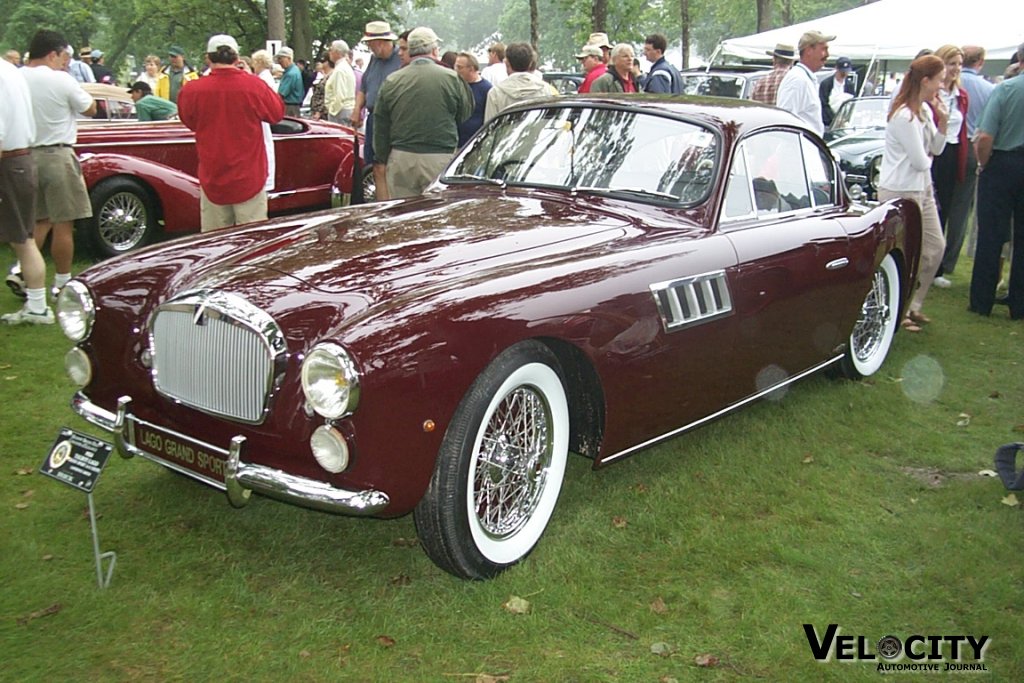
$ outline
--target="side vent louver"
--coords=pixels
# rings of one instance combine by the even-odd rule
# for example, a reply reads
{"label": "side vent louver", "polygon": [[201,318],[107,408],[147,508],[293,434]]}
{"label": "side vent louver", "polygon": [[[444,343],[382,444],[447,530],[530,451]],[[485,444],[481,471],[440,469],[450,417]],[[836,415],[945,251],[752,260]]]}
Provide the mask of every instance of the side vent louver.
{"label": "side vent louver", "polygon": [[696,276],[649,285],[655,300],[666,332],[673,332],[693,325],[703,323],[730,314],[733,308],[724,269]]}

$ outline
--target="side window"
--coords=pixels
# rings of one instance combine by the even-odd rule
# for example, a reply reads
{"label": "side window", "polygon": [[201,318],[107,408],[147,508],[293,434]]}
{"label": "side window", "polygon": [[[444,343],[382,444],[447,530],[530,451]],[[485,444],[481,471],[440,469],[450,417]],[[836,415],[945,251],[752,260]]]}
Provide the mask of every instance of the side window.
{"label": "side window", "polygon": [[752,136],[745,141],[749,171],[758,216],[784,213],[811,207],[811,199],[804,168],[800,135],[794,132],[770,131]]}
{"label": "side window", "polygon": [[742,142],[738,149],[728,178],[723,215],[723,219],[734,219],[753,216],[753,206],[751,201],[750,182],[746,167],[745,152],[745,147]]}
{"label": "side window", "polygon": [[831,157],[808,138],[801,137],[807,174],[807,178],[810,184],[812,201],[815,207],[831,205],[835,203],[834,167]]}

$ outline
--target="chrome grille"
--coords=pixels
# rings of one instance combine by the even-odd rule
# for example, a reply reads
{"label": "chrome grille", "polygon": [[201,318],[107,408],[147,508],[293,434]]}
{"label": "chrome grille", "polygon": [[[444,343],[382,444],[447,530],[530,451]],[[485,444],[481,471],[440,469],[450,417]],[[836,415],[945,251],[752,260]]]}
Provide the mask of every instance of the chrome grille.
{"label": "chrome grille", "polygon": [[156,390],[163,395],[207,413],[249,423],[261,423],[266,413],[271,393],[283,368],[285,344],[279,328],[269,315],[238,296],[217,292],[203,291],[183,294],[161,305],[150,322],[150,348],[152,352],[152,374]]}

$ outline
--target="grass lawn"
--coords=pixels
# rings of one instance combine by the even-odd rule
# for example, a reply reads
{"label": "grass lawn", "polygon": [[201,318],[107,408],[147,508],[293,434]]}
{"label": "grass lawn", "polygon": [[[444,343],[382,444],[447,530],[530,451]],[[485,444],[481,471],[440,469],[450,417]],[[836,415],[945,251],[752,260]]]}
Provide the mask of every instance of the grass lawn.
{"label": "grass lawn", "polygon": [[[989,636],[984,662],[993,681],[1024,681],[1024,593],[1021,507],[1005,504],[1001,481],[981,476],[999,445],[1024,439],[1024,324],[1010,321],[1003,307],[987,320],[965,312],[970,262],[965,261],[948,290],[932,289],[925,311],[937,321],[918,334],[899,333],[887,365],[870,381],[855,383],[814,376],[770,400],[596,473],[585,459],[573,456],[557,511],[541,545],[525,562],[491,582],[462,582],[438,570],[416,545],[412,517],[391,521],[343,519],[257,498],[246,510],[231,509],[222,494],[139,459],[110,461],[95,492],[101,546],[119,557],[109,590],[97,589],[85,495],[35,473],[61,425],[86,430],[67,405],[73,389],[62,368],[69,345],[58,328],[0,329],[0,485],[3,597],[0,607],[0,681],[645,681],[700,680],[877,681],[877,661],[815,661],[803,625],[839,624],[841,636],[865,636],[869,653],[882,636]],[[526,614],[509,610],[513,595],[529,602]],[[12,311],[20,304],[3,291],[0,312]]]}

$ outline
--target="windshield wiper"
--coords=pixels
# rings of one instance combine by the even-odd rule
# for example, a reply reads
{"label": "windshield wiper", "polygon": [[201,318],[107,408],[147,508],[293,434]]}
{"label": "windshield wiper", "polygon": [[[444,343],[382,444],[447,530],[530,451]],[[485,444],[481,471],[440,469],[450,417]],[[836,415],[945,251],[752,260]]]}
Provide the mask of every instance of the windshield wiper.
{"label": "windshield wiper", "polygon": [[637,187],[609,187],[587,186],[578,186],[571,188],[571,192],[576,193],[580,192],[598,194],[628,194],[661,198],[676,201],[680,199],[678,195]]}
{"label": "windshield wiper", "polygon": [[454,175],[443,176],[443,180],[468,180],[487,183],[502,187],[506,187],[506,183],[504,179],[491,178],[470,174],[458,174]]}

